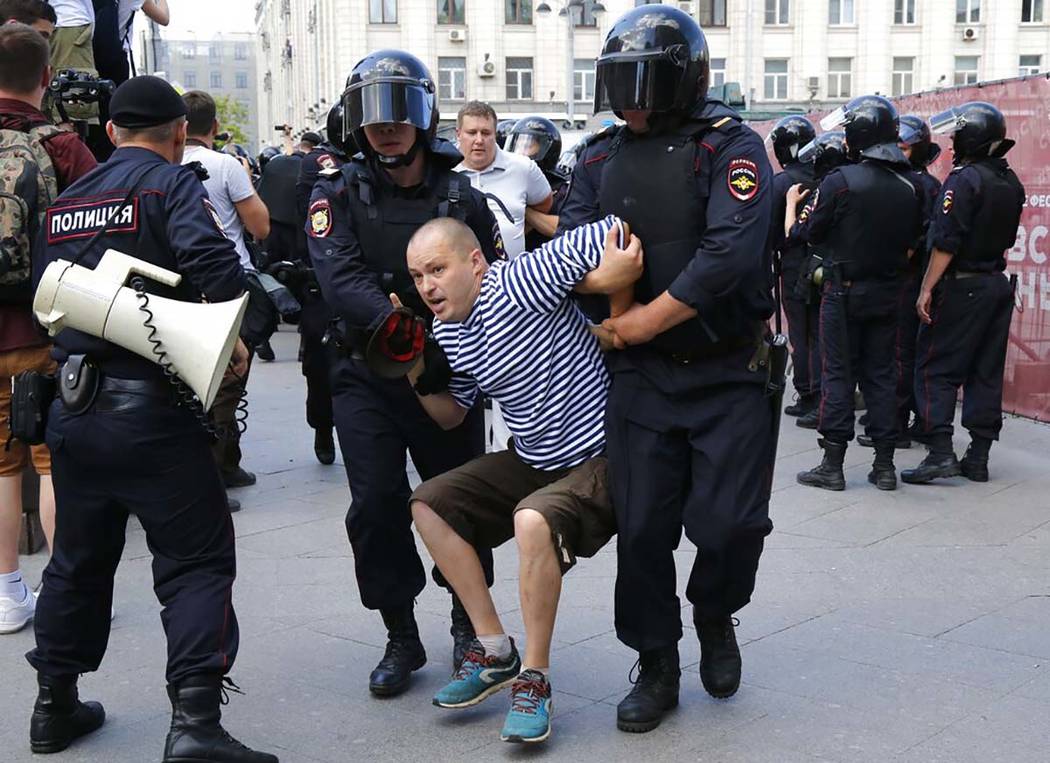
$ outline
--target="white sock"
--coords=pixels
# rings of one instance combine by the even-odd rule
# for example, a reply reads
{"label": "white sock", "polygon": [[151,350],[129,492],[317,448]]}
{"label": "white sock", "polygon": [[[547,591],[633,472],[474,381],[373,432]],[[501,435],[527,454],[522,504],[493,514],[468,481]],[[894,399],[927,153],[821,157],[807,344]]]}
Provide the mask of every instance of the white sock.
{"label": "white sock", "polygon": [[522,674],[526,671],[534,671],[542,674],[545,678],[549,679],[550,671],[550,667],[524,667],[523,665]]}
{"label": "white sock", "polygon": [[13,571],[15,572],[0,574],[0,595],[11,598],[18,602],[22,601],[26,598],[27,589],[24,583],[20,570]]}
{"label": "white sock", "polygon": [[477,638],[484,648],[486,656],[495,657],[498,659],[506,659],[511,655],[512,649],[510,639],[504,632],[500,634],[484,635],[477,636]]}

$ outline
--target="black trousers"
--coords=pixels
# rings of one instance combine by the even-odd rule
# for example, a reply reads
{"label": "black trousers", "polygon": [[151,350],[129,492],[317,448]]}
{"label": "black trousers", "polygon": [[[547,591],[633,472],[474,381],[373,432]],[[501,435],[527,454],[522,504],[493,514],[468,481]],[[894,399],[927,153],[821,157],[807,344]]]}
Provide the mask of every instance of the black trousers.
{"label": "black trousers", "polygon": [[161,617],[168,644],[167,680],[174,683],[197,673],[225,674],[231,667],[238,651],[239,631],[230,596],[235,576],[234,530],[219,472],[210,452],[208,437],[189,412],[162,400],[142,397],[141,404],[124,410],[99,411],[97,405],[80,416],[70,415],[59,400],[52,405],[47,433],[57,505],[55,543],[51,560],[45,570],[35,618],[36,646],[26,657],[40,673],[52,675],[78,674],[97,670],[104,656],[109,636],[114,575],[124,547],[128,515],[136,514],[144,530],[153,561],[154,591],[162,606]]}
{"label": "black trousers", "polygon": [[1002,427],[1002,393],[1004,368],[1015,295],[1008,279],[1004,274],[989,274],[957,279],[946,277],[935,288],[931,308],[932,325],[921,325],[918,334],[915,391],[917,405],[925,430],[932,434],[952,434],[958,388],[963,388],[962,425],[973,435],[996,440]]}
{"label": "black trousers", "polygon": [[897,406],[898,428],[902,433],[907,426],[912,413],[917,411],[914,394],[914,384],[916,349],[916,341],[920,323],[916,307],[921,285],[922,273],[908,273],[902,282],[898,304],[898,319],[896,345],[897,389]]}
{"label": "black trousers", "polygon": [[791,350],[793,383],[799,396],[803,398],[815,399],[819,398],[821,389],[821,370],[819,342],[820,301],[808,304],[804,301],[786,297],[784,304]]}
{"label": "black trousers", "polygon": [[315,430],[331,430],[334,426],[330,380],[331,368],[328,351],[323,342],[324,337],[331,318],[331,313],[320,294],[315,292],[308,292],[304,297],[299,327],[299,331],[301,339],[302,373],[306,380],[307,395],[306,400],[306,416],[308,425]]}
{"label": "black trousers", "polygon": [[639,652],[676,644],[682,634],[674,551],[679,547],[682,531],[698,548],[685,594],[701,618],[731,614],[749,603],[765,538],[773,529],[768,514],[772,469],[772,408],[760,384],[738,383],[698,388],[686,395],[669,395],[637,371],[616,371],[613,376],[606,416],[610,488],[618,526],[618,568],[615,595],[615,620],[618,639]]}
{"label": "black trousers", "polygon": [[[395,608],[411,602],[425,587],[425,572],[415,544],[409,500],[411,492],[406,471],[406,449],[424,481],[459,466],[484,453],[484,411],[478,404],[459,427],[445,432],[426,413],[406,380],[383,380],[371,373],[362,360],[333,356],[332,367],[333,410],[338,439],[348,476],[352,502],[346,517],[347,532],[354,554],[355,571],[363,605],[369,609]],[[490,549],[477,549],[488,581],[492,583],[492,557]],[[435,581],[444,584],[435,570]]]}
{"label": "black trousers", "polygon": [[896,395],[897,373],[895,362],[897,331],[897,315],[900,284],[899,280],[871,281],[853,281],[849,287],[825,283],[821,304],[820,333],[822,368],[821,402],[819,410],[818,432],[832,442],[847,442],[853,439],[855,422],[854,391],[858,383],[866,403],[869,417],[866,432],[876,443],[895,440],[897,433]]}

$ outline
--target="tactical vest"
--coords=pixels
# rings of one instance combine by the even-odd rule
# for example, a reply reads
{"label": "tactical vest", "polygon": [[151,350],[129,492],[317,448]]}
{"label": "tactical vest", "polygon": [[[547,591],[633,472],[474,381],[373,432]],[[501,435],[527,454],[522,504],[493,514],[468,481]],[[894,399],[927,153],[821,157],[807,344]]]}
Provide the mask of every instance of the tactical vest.
{"label": "tactical vest", "polygon": [[838,168],[847,183],[848,193],[842,195],[839,203],[845,205],[826,241],[826,263],[835,266],[832,274],[844,280],[887,279],[897,277],[908,265],[907,251],[914,244],[921,217],[920,191],[905,174],[875,161],[864,161]]}
{"label": "tactical vest", "polygon": [[[635,301],[646,304],[665,291],[693,259],[705,233],[712,161],[722,143],[740,127],[737,121],[727,118],[713,125],[690,122],[672,131],[655,136],[635,136],[626,128],[622,129],[610,144],[601,175],[599,202],[600,216],[615,215],[629,223],[632,232],[642,240],[645,252],[643,274],[635,285]],[[719,343],[746,335],[747,320],[741,322],[738,308],[727,299],[713,314],[694,317],[656,336],[651,343],[663,352],[703,351]]]}
{"label": "tactical vest", "polygon": [[962,243],[952,262],[953,270],[974,272],[1002,272],[1006,266],[1004,253],[1015,244],[1019,221],[1020,201],[1024,199],[1025,190],[1015,174],[1009,167],[998,168],[982,161],[971,165],[980,175],[979,205],[970,228],[969,236]]}
{"label": "tactical vest", "polygon": [[449,170],[444,171],[434,188],[428,182],[417,196],[411,197],[391,193],[388,189],[378,189],[371,168],[363,162],[352,161],[341,168],[348,186],[349,206],[364,259],[369,268],[379,275],[381,287],[386,294],[397,293],[405,305],[430,319],[431,313],[418,295],[407,267],[406,253],[409,240],[422,225],[437,217],[452,217],[464,222],[467,217],[471,186],[468,177]]}

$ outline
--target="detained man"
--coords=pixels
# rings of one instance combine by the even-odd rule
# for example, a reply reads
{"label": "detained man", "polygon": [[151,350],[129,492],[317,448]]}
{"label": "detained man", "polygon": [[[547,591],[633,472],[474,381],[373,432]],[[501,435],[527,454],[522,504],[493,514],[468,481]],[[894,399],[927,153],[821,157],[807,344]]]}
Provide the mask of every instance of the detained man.
{"label": "detained man", "polygon": [[[448,391],[418,398],[431,417],[444,428],[457,427],[481,393],[502,405],[512,437],[510,449],[488,454],[421,484],[410,499],[416,526],[435,562],[465,606],[478,637],[459,670],[433,700],[438,707],[465,709],[512,683],[511,707],[500,737],[507,742],[541,742],[549,737],[551,707],[550,646],[563,576],[579,557],[592,557],[616,531],[607,485],[603,418],[609,381],[599,342],[570,295],[572,291],[612,294],[635,282],[642,269],[641,243],[633,235],[625,245],[625,225],[611,216],[573,231],[513,260],[488,265],[471,230],[450,217],[431,221],[418,230],[407,247],[408,266],[418,291],[435,316],[433,332],[453,371]],[[496,547],[514,536],[519,546],[519,584],[526,639],[524,661],[498,618],[475,547]],[[422,371],[422,362],[409,374],[413,382]]]}

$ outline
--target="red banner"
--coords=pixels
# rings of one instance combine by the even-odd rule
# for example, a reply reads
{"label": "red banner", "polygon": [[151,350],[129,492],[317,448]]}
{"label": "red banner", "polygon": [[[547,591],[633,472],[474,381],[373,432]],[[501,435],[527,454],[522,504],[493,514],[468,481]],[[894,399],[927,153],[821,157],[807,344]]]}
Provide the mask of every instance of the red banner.
{"label": "red banner", "polygon": [[[1008,273],[1017,277],[1017,297],[1006,362],[1003,406],[1006,411],[1044,421],[1050,421],[1050,74],[930,92],[894,99],[900,114],[917,114],[925,118],[963,102],[978,100],[995,104],[1006,115],[1008,136],[1017,142],[1006,158],[1026,189],[1026,199],[1014,247],[1007,253]],[[951,169],[950,138],[935,137],[945,150],[929,171],[942,180]],[[773,127],[773,120],[751,124],[763,136]],[[814,112],[804,115],[816,124],[827,112]],[[775,158],[770,155],[770,161],[778,168]]]}

